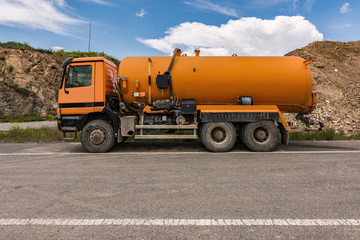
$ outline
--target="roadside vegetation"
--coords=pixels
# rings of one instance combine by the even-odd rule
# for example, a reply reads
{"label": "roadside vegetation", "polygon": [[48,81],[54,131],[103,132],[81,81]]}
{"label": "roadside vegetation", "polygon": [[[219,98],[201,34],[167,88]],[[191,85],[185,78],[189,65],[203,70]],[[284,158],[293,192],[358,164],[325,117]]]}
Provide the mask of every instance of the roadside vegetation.
{"label": "roadside vegetation", "polygon": [[335,129],[331,128],[326,128],[322,130],[324,131],[318,132],[306,132],[294,133],[290,133],[290,141],[296,141],[317,140],[360,140],[360,132],[354,134],[349,136],[345,135],[343,132],[339,133],[336,133]]}
{"label": "roadside vegetation", "polygon": [[120,61],[112,56],[108,55],[103,52],[97,53],[99,52],[83,52],[77,51],[67,52],[62,50],[58,51],[54,51],[49,49],[48,50],[44,49],[30,47],[32,46],[28,45],[30,44],[11,41],[8,42],[0,43],[0,47],[4,48],[19,49],[23,51],[27,50],[32,51],[36,51],[41,53],[54,54],[55,54],[67,57],[104,57],[111,61],[117,65],[119,65]]}
{"label": "roadside vegetation", "polygon": [[4,132],[0,132],[0,142],[7,143],[14,142],[12,143],[33,142],[48,142],[61,141],[62,139],[62,135],[57,129],[49,128],[34,129],[34,128],[25,129],[21,129],[17,127],[14,127],[16,128],[12,128],[10,131]]}
{"label": "roadside vegetation", "polygon": [[[0,142],[3,143],[13,143],[36,142],[52,142],[63,141],[63,136],[61,132],[59,132],[57,128],[46,128],[34,129],[36,128],[20,129],[19,127],[15,127],[6,132],[0,132]],[[74,140],[71,141],[80,141],[79,135],[78,133],[78,137]]]}
{"label": "roadside vegetation", "polygon": [[19,122],[25,122],[44,121],[53,121],[57,120],[57,116],[51,113],[48,113],[47,115],[43,117],[35,115],[24,115],[6,116],[0,116],[0,123]]}

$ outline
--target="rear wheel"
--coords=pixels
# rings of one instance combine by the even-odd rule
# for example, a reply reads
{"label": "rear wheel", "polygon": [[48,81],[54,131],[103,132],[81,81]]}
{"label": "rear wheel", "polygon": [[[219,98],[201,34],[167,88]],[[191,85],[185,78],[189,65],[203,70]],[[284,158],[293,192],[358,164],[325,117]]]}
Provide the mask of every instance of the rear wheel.
{"label": "rear wheel", "polygon": [[242,142],[250,149],[257,152],[266,152],[274,150],[278,146],[279,142],[279,131],[273,122],[269,121],[259,121],[261,122],[250,123],[246,125],[243,129],[242,134]]}
{"label": "rear wheel", "polygon": [[115,140],[114,132],[112,127],[110,123],[104,120],[95,120],[86,124],[82,131],[81,136],[81,142],[83,146],[88,152],[99,153],[105,152],[109,150],[114,146]]}
{"label": "rear wheel", "polygon": [[232,123],[224,122],[209,122],[201,126],[200,131],[200,137],[204,146],[210,151],[215,152],[224,152],[228,151],[233,148],[233,147],[236,142],[236,129]]}

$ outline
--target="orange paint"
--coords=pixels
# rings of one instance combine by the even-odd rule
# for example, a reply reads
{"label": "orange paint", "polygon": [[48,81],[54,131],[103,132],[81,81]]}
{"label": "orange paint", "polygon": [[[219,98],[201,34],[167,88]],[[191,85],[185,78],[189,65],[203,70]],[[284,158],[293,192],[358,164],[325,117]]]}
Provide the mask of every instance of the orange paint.
{"label": "orange paint", "polygon": [[[190,57],[178,56],[175,60],[171,74],[172,74],[174,97],[179,99],[194,98],[198,104],[236,104],[238,96],[252,96],[255,105],[277,105],[281,112],[309,112],[314,102],[312,91],[313,84],[310,70],[302,58],[296,57]],[[118,72],[121,76],[127,78],[127,88],[123,89],[125,101],[128,102],[139,100],[134,98],[131,91],[141,91],[148,92],[148,57],[125,57],[121,63]],[[164,97],[161,91],[156,86],[156,77],[159,73],[162,74],[166,71],[171,60],[171,57],[150,57],[152,61],[150,67],[152,82],[151,88],[152,94],[152,101],[170,97],[169,88],[164,90]],[[140,100],[144,103],[149,102],[147,97]],[[136,89],[136,79],[140,84],[139,90]]]}
{"label": "orange paint", "polygon": [[[106,59],[101,57],[93,57],[91,58],[75,58],[67,67],[68,70],[70,66],[74,67],[79,66],[91,66],[92,71],[91,74],[91,83],[89,86],[66,88],[67,93],[65,93],[65,87],[64,78],[62,87],[59,91],[59,104],[64,105],[73,103],[74,107],[69,107],[69,106],[60,108],[58,112],[63,115],[70,115],[87,114],[93,112],[101,112],[104,108],[106,99],[106,95],[117,97],[117,92],[115,86],[118,66]],[[95,103],[105,103],[102,107],[95,105]],[[76,104],[82,104],[85,106],[81,107],[76,107]],[[94,104],[94,106],[89,107],[83,104]]]}

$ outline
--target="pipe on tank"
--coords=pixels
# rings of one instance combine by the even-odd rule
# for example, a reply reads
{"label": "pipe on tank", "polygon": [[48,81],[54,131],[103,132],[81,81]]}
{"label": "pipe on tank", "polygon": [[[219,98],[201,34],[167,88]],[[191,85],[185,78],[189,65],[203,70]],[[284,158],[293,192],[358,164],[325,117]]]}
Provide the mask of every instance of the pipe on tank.
{"label": "pipe on tank", "polygon": [[166,74],[170,74],[172,67],[174,63],[176,57],[179,51],[181,55],[181,50],[177,48],[175,48],[173,54],[171,61],[167,70],[165,73]]}
{"label": "pipe on tank", "polygon": [[148,77],[149,93],[149,106],[151,103],[151,58],[148,58]]}
{"label": "pipe on tank", "polygon": [[198,57],[200,56],[200,50],[199,49],[195,49],[195,56]]}
{"label": "pipe on tank", "polygon": [[170,95],[170,99],[173,100],[173,88],[171,74],[171,70],[173,66],[175,59],[179,52],[181,55],[181,50],[177,48],[175,48],[173,54],[171,61],[167,70],[164,74],[168,75],[169,77],[169,81]]}

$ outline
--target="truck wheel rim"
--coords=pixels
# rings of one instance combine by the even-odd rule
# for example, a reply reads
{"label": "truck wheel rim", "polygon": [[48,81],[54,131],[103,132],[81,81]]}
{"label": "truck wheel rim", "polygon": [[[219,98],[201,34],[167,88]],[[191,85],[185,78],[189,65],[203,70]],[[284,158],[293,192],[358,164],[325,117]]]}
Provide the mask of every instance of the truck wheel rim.
{"label": "truck wheel rim", "polygon": [[264,143],[268,141],[270,136],[269,132],[266,128],[262,127],[258,127],[260,128],[256,128],[253,133],[253,137],[256,142],[260,143]]}
{"label": "truck wheel rim", "polygon": [[89,137],[89,141],[94,145],[98,145],[102,144],[105,140],[106,139],[105,134],[105,132],[101,129],[94,129],[94,130],[90,132]]}
{"label": "truck wheel rim", "polygon": [[226,138],[227,137],[226,132],[223,128],[218,127],[214,128],[211,132],[211,137],[214,142],[219,143],[223,142]]}

